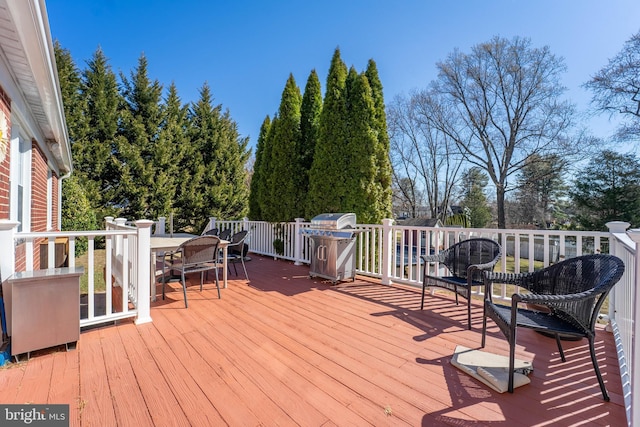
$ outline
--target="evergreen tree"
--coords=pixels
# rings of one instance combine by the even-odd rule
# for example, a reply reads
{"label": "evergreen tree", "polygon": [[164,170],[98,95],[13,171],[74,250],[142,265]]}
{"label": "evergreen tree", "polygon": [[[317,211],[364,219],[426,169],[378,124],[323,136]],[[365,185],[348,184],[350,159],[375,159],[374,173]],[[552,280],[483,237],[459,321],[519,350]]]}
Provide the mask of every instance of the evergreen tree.
{"label": "evergreen tree", "polygon": [[298,184],[302,195],[301,206],[306,206],[309,187],[309,174],[312,166],[319,124],[320,116],[322,109],[322,100],[321,85],[316,71],[312,70],[307,80],[304,93],[302,100],[300,124],[300,171],[298,175],[300,182]]}
{"label": "evergreen tree", "polygon": [[343,154],[347,144],[348,135],[347,130],[346,91],[347,68],[340,56],[340,51],[337,47],[334,53],[327,78],[326,91],[318,129],[318,137],[314,153],[314,157],[309,177],[309,191],[307,201],[307,216],[312,217],[323,212],[341,212],[343,196],[347,193],[346,175],[350,166]]}
{"label": "evergreen tree", "polygon": [[392,206],[393,202],[392,187],[392,169],[390,157],[390,142],[387,125],[386,111],[383,92],[383,87],[379,77],[377,66],[374,60],[369,59],[365,75],[371,88],[375,111],[374,122],[374,127],[377,132],[377,145],[376,150],[377,162],[376,167],[377,171],[376,178],[376,184],[379,188],[378,214],[376,223],[380,222],[383,218],[392,218]]}
{"label": "evergreen tree", "polygon": [[[54,48],[60,86],[70,143],[72,148],[76,141],[83,141],[86,133],[86,127],[83,113],[85,108],[84,99],[80,96],[81,82],[80,72],[77,68],[68,50],[62,48],[56,40]],[[71,177],[62,181],[62,206],[60,230],[94,230],[99,228],[97,219],[90,203],[84,191],[79,175],[74,173]],[[76,255],[80,255],[87,250],[87,238],[76,239]]]}
{"label": "evergreen tree", "polygon": [[303,216],[304,212],[300,202],[302,196],[298,178],[301,171],[299,154],[300,134],[300,110],[302,101],[300,91],[292,74],[290,74],[282,94],[280,106],[278,112],[278,123],[275,128],[270,160],[271,172],[269,186],[270,202],[275,204],[274,209],[268,211],[273,215],[268,220],[274,222],[281,222],[292,221],[295,217]]}
{"label": "evergreen tree", "polygon": [[248,210],[248,196],[249,190],[246,183],[247,173],[245,165],[251,153],[247,148],[249,138],[241,138],[238,132],[236,123],[232,120],[228,111],[222,112],[222,105],[214,106],[209,86],[205,83],[200,91],[200,99],[193,104],[189,115],[191,148],[185,155],[191,167],[186,170],[193,171],[189,181],[182,184],[182,193],[191,199],[183,204],[190,207],[190,223],[184,226],[192,231],[200,231],[211,216],[220,218],[239,219],[246,215]]}
{"label": "evergreen tree", "polygon": [[462,180],[464,188],[464,198],[461,205],[468,210],[471,227],[480,228],[484,228],[491,220],[491,211],[488,205],[487,197],[484,191],[489,179],[487,175],[478,167],[471,167],[462,175]]}
{"label": "evergreen tree", "polygon": [[140,55],[137,68],[131,74],[130,80],[121,75],[123,89],[124,105],[122,112],[120,135],[118,139],[118,150],[119,160],[122,166],[121,184],[124,195],[124,216],[131,219],[154,218],[164,213],[158,210],[158,201],[153,197],[162,191],[156,180],[156,172],[158,168],[154,161],[157,155],[156,148],[158,133],[162,119],[160,108],[162,87],[157,80],[151,81],[148,76],[147,69],[148,65],[145,55]]}
{"label": "evergreen tree", "polygon": [[640,163],[634,155],[617,153],[606,149],[597,157],[593,158],[585,168],[578,173],[570,193],[576,212],[576,220],[581,228],[587,230],[606,230],[606,223],[612,221],[625,221],[630,223],[632,228],[640,227]]}
{"label": "evergreen tree", "polygon": [[516,201],[519,206],[517,220],[521,223],[536,224],[541,228],[546,229],[555,211],[557,201],[565,195],[566,190],[563,180],[563,173],[566,163],[557,155],[543,156],[536,154],[528,156],[523,167],[520,171],[517,181]]}
{"label": "evergreen tree", "polygon": [[363,223],[377,223],[380,199],[380,190],[376,183],[377,173],[377,147],[378,141],[375,126],[375,109],[371,89],[365,74],[358,74],[354,67],[350,67],[346,85],[347,127],[348,133],[347,143],[344,150],[344,155],[349,165],[345,179],[346,188],[341,211],[355,212],[358,220]]}
{"label": "evergreen tree", "polygon": [[74,141],[72,146],[73,158],[75,170],[94,211],[100,220],[106,216],[119,216],[120,208],[123,204],[123,199],[120,190],[120,172],[119,165],[115,156],[117,131],[118,130],[120,97],[115,75],[112,71],[107,59],[102,50],[98,48],[82,74],[81,98],[84,99],[84,118],[86,122],[86,133]]}
{"label": "evergreen tree", "polygon": [[256,148],[253,174],[251,178],[249,200],[249,218],[253,220],[262,220],[263,218],[260,202],[261,197],[260,192],[263,187],[261,184],[263,179],[264,152],[267,137],[271,124],[269,116],[266,116],[261,126]]}
{"label": "evergreen tree", "polygon": [[262,219],[266,221],[273,221],[278,215],[278,203],[272,199],[271,191],[273,175],[272,154],[276,130],[279,125],[279,118],[276,114],[271,122],[264,139],[263,150],[260,171],[260,179],[257,185],[258,194],[257,199],[262,215]]}
{"label": "evergreen tree", "polygon": [[54,47],[58,76],[69,138],[70,143],[72,147],[76,141],[82,141],[86,135],[87,129],[84,113],[86,108],[85,98],[81,94],[82,81],[81,74],[74,61],[69,50],[62,48],[58,41],[55,41]]}
{"label": "evergreen tree", "polygon": [[186,130],[186,118],[187,110],[182,104],[177,92],[176,84],[171,84],[164,104],[161,111],[162,117],[152,161],[154,166],[154,177],[152,186],[150,190],[150,209],[154,219],[161,216],[168,218],[173,213],[176,218],[187,218],[191,216],[188,211],[178,211],[178,196],[177,192],[182,174],[180,166],[185,151],[190,144]]}

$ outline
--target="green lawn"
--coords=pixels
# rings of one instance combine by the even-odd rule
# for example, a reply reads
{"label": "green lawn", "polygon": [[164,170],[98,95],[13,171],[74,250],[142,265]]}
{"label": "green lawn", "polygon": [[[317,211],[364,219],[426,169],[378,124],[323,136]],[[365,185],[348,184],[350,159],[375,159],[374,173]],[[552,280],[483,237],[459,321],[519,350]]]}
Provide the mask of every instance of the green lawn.
{"label": "green lawn", "polygon": [[[94,250],[94,292],[104,292],[106,287],[105,284],[104,272],[105,260],[105,252],[104,248],[99,250]],[[84,266],[85,272],[81,278],[80,286],[81,294],[86,294],[88,291],[88,254],[86,253],[76,258],[76,266]]]}

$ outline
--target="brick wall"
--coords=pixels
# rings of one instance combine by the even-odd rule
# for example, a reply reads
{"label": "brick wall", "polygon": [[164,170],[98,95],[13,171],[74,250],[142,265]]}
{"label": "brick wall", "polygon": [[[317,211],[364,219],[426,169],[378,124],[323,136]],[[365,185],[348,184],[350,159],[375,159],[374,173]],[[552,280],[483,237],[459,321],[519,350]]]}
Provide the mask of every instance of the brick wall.
{"label": "brick wall", "polygon": [[32,141],[32,148],[31,155],[32,159],[31,182],[32,189],[31,194],[31,231],[36,232],[47,231],[47,191],[48,169],[46,157],[39,146],[37,140]]}
{"label": "brick wall", "polygon": [[[0,164],[0,219],[9,219],[10,215],[9,204],[9,188],[10,154],[10,146],[7,144],[6,152],[7,154],[4,160]],[[0,85],[0,109],[4,114],[7,124],[7,131],[8,135],[2,135],[6,140],[10,142],[11,118],[11,100]]]}

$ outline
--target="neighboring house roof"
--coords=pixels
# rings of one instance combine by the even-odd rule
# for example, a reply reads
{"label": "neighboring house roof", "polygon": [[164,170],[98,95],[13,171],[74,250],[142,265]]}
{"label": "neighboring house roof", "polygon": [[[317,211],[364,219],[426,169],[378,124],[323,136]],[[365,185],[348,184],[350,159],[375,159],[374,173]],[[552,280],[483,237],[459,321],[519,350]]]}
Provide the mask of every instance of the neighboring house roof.
{"label": "neighboring house roof", "polygon": [[53,47],[44,0],[0,0],[0,59],[9,67],[9,72],[20,92],[19,97],[11,93],[12,102],[25,105],[17,105],[18,110],[29,110],[35,119],[39,132],[42,136],[41,147],[56,164],[61,174],[71,172],[72,166],[70,145],[68,137]]}
{"label": "neighboring house roof", "polygon": [[423,227],[442,227],[442,223],[439,219],[429,218],[408,218],[410,219],[399,220],[398,225],[408,226]]}

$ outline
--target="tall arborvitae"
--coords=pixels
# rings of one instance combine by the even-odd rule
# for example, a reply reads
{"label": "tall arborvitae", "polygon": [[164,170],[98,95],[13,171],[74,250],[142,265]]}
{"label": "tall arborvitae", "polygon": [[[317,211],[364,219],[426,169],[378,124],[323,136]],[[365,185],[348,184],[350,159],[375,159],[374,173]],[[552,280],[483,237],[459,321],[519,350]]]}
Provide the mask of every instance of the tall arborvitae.
{"label": "tall arborvitae", "polygon": [[365,73],[370,87],[371,87],[375,110],[374,123],[378,140],[376,153],[377,159],[377,175],[375,180],[378,187],[379,196],[378,205],[378,216],[374,219],[376,224],[385,218],[391,218],[392,212],[392,168],[390,158],[390,144],[387,126],[386,113],[382,86],[375,61],[370,58]]}
{"label": "tall arborvitae", "polygon": [[277,222],[291,221],[297,217],[304,216],[304,207],[300,204],[301,194],[298,179],[300,172],[299,145],[300,141],[300,111],[302,98],[294,77],[290,74],[282,94],[280,106],[278,112],[278,120],[274,135],[270,158],[271,179],[269,183],[270,192],[269,202],[274,204],[274,209],[268,209],[269,214],[268,221]]}
{"label": "tall arborvitae", "polygon": [[98,48],[84,71],[82,77],[81,97],[86,101],[85,107],[86,133],[81,140],[75,140],[72,148],[75,172],[81,177],[83,186],[92,207],[96,211],[96,215],[99,220],[108,215],[118,216],[124,201],[120,192],[120,170],[115,156],[117,131],[119,119],[119,107],[121,98],[118,89],[116,78],[102,50]]}
{"label": "tall arborvitae", "polygon": [[271,120],[267,114],[261,126],[257,142],[253,172],[251,179],[249,199],[249,218],[253,220],[262,220],[263,218],[260,202],[261,197],[260,192],[263,188],[262,184],[263,176],[264,155],[266,140],[271,124]]}
{"label": "tall arborvitae", "polygon": [[185,155],[192,167],[187,170],[193,171],[190,181],[183,184],[182,192],[190,194],[191,200],[187,204],[192,206],[190,213],[191,223],[185,226],[193,232],[201,231],[210,216],[228,219],[239,219],[246,215],[248,210],[248,196],[249,190],[246,184],[247,172],[245,168],[250,152],[247,148],[249,138],[241,138],[238,132],[236,122],[232,120],[228,111],[222,112],[222,105],[214,106],[209,86],[205,83],[200,91],[200,99],[193,104],[189,115],[190,127],[190,138],[193,149]]}
{"label": "tall arborvitae", "polygon": [[302,196],[301,205],[306,207],[307,196],[309,188],[309,174],[312,166],[319,124],[320,116],[322,109],[322,100],[321,85],[316,71],[312,70],[307,80],[304,93],[302,100],[300,124],[300,172],[298,176],[300,192]]}
{"label": "tall arborvitae", "polygon": [[260,179],[257,187],[257,200],[260,206],[261,215],[261,219],[267,221],[277,216],[277,211],[278,207],[271,197],[271,184],[273,177],[272,153],[273,149],[275,134],[277,128],[279,124],[279,119],[276,113],[270,124],[264,138],[261,166]]}
{"label": "tall arborvitae", "polygon": [[150,203],[150,210],[158,215],[154,218],[162,216],[169,218],[172,213],[178,218],[189,217],[189,212],[178,211],[177,200],[177,190],[182,174],[180,166],[186,148],[190,143],[186,131],[186,109],[182,104],[177,92],[175,84],[170,85],[165,102],[162,106],[161,113],[162,120],[159,129],[152,162],[154,166],[154,177],[150,191],[151,196]]}
{"label": "tall arborvitae", "polygon": [[377,172],[376,167],[377,160],[376,155],[377,136],[374,123],[375,109],[371,89],[365,76],[356,72],[355,68],[351,67],[347,80],[347,96],[346,100],[348,128],[348,140],[343,153],[349,162],[348,174],[345,178],[346,190],[342,207],[343,211],[355,212],[359,222],[366,223],[378,223],[379,193],[375,180]]}
{"label": "tall arborvitae", "polygon": [[347,141],[347,132],[345,92],[347,73],[347,68],[340,56],[340,50],[336,49],[333,56],[327,79],[325,98],[321,112],[313,163],[309,177],[309,190],[307,200],[307,217],[311,218],[317,214],[324,212],[339,212],[342,208],[342,202],[343,196],[346,192],[345,175],[349,166],[343,154]]}
{"label": "tall arborvitae", "polygon": [[158,191],[156,179],[156,166],[154,162],[156,154],[156,145],[158,133],[162,118],[160,108],[162,92],[162,86],[157,80],[151,81],[148,76],[147,69],[148,64],[145,56],[141,55],[136,68],[129,78],[121,74],[123,88],[122,93],[125,101],[122,113],[120,131],[121,136],[118,140],[118,156],[122,166],[121,184],[125,197],[123,216],[132,219],[155,218],[163,214],[154,198]]}

